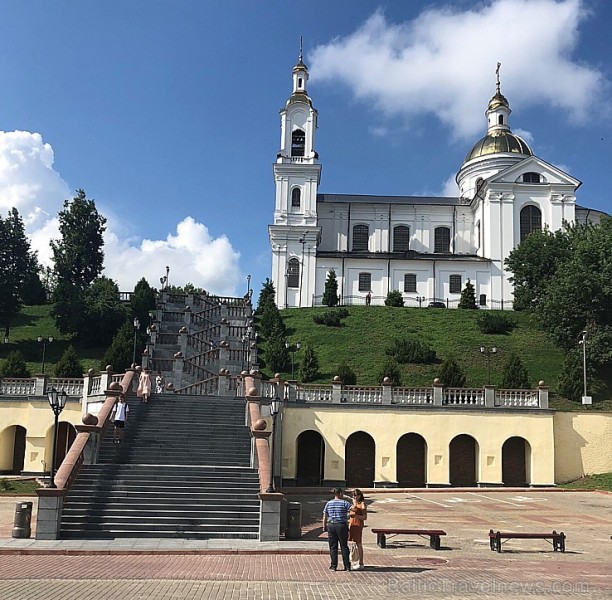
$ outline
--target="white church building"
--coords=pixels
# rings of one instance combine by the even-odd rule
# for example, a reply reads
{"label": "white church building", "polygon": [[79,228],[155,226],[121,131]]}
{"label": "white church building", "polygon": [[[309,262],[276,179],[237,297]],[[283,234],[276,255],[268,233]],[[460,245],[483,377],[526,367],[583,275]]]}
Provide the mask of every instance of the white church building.
{"label": "white church building", "polygon": [[495,94],[486,108],[487,134],[473,145],[457,174],[459,197],[380,196],[318,193],[322,166],[315,148],[317,113],[307,92],[308,70],[301,57],[292,72],[293,91],[281,112],[281,142],[274,169],[276,192],[273,224],[268,227],[272,253],[272,275],[278,308],[321,306],[326,278],[331,270],[335,270],[341,304],[364,304],[369,292],[373,304],[383,304],[389,291],[400,290],[406,306],[426,306],[432,301],[456,308],[462,290],[469,279],[474,286],[480,308],[512,308],[513,289],[503,263],[512,250],[532,231],[546,226],[553,231],[562,227],[564,222],[597,220],[601,213],[576,206],[576,192],[581,182],[533,154],[527,143],[509,128],[510,106],[501,92],[498,74]]}

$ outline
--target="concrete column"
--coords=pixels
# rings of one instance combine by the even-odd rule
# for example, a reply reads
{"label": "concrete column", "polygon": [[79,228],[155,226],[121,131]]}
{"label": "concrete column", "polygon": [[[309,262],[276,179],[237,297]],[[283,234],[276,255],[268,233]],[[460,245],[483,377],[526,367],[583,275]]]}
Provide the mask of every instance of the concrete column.
{"label": "concrete column", "polygon": [[342,383],[340,380],[339,376],[335,376],[332,382],[332,403],[337,404],[341,403],[342,397]]}
{"label": "concrete column", "polygon": [[61,519],[61,514],[63,506],[63,494],[57,492],[53,495],[39,495],[36,526],[36,540],[55,540],[59,539]]}
{"label": "concrete column", "polygon": [[393,389],[390,381],[388,377],[385,377],[382,383],[382,405],[391,405],[393,397]]}
{"label": "concrete column", "polygon": [[173,371],[173,381],[175,389],[182,387],[182,380],[184,359],[181,352],[177,352],[174,356]]}
{"label": "concrete column", "polygon": [[[192,313],[191,308],[190,306],[187,306],[184,311],[184,321],[185,327],[189,330],[191,323],[191,317]],[[188,296],[188,298],[192,298],[192,296]]]}
{"label": "concrete column", "polygon": [[112,369],[108,369],[104,371],[101,371],[100,375],[101,379],[100,384],[100,392],[104,392],[109,389],[109,387],[112,382],[112,377],[113,373]]}
{"label": "concrete column", "polygon": [[433,406],[443,406],[443,386],[439,379],[435,378],[433,385]]}
{"label": "concrete column", "polygon": [[548,397],[549,399],[549,387],[545,385],[544,381],[540,381],[538,387],[539,404],[539,408],[544,409],[549,409]]}
{"label": "concrete column", "polygon": [[184,357],[187,355],[187,350],[188,332],[187,328],[183,326],[179,331],[178,340],[180,348],[180,351]]}
{"label": "concrete column", "polygon": [[230,379],[229,375],[219,373],[218,382],[218,396],[225,396],[230,395],[229,386]]}
{"label": "concrete column", "polygon": [[260,517],[259,542],[268,541],[278,541],[280,532],[280,513],[282,494],[260,494]]}
{"label": "concrete column", "polygon": [[45,396],[47,391],[47,375],[43,374],[36,374],[35,393],[36,396]]}
{"label": "concrete column", "polygon": [[485,397],[484,395],[485,401],[485,407],[490,408],[495,407],[495,386],[491,385],[485,385],[484,387]]}

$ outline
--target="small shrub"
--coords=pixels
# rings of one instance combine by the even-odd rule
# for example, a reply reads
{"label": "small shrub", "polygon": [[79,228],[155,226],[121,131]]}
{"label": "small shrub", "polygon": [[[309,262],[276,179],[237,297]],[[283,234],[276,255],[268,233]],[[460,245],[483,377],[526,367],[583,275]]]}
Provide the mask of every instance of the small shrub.
{"label": "small shrub", "polygon": [[331,327],[338,327],[342,326],[342,319],[346,318],[349,314],[349,311],[345,308],[338,309],[330,310],[317,315],[312,316],[315,323]]}
{"label": "small shrub", "polygon": [[300,380],[305,383],[313,381],[317,378],[319,365],[317,357],[312,347],[306,346],[299,371]]}
{"label": "small shrub", "polygon": [[355,372],[351,368],[350,366],[343,362],[336,370],[336,374],[340,377],[341,382],[345,385],[356,385],[357,379]]}
{"label": "small shrub", "polygon": [[478,307],[476,303],[475,290],[473,285],[469,279],[468,279],[464,288],[461,293],[460,300],[457,308],[464,309],[477,309]]}
{"label": "small shrub", "polygon": [[5,478],[1,478],[3,479],[0,479],[0,491],[5,492],[11,490],[11,484],[9,480]]}
{"label": "small shrub", "polygon": [[339,301],[338,290],[338,285],[335,270],[331,269],[328,273],[327,278],[325,282],[325,287],[322,302],[325,305],[332,307],[337,305]]}
{"label": "small shrub", "polygon": [[16,350],[9,353],[4,361],[0,366],[0,377],[11,378],[30,378],[30,372],[28,371],[26,363],[20,351]]}
{"label": "small shrub", "polygon": [[403,307],[404,303],[403,296],[399,290],[393,290],[388,292],[387,296],[385,300],[385,305],[393,307]]}
{"label": "small shrub", "polygon": [[401,386],[401,372],[398,362],[390,358],[383,366],[381,370],[378,375],[378,381],[382,383],[382,382],[385,377],[389,377],[393,386]]}
{"label": "small shrub", "polygon": [[395,339],[392,346],[388,347],[385,351],[386,355],[394,359],[401,364],[411,363],[424,364],[434,363],[436,359],[436,352],[428,346],[418,340],[402,339]]}
{"label": "small shrub", "polygon": [[528,373],[526,368],[517,354],[512,353],[504,366],[501,387],[507,389],[526,389],[530,387]]}
{"label": "small shrub", "polygon": [[55,377],[75,378],[83,376],[83,367],[73,346],[69,346],[55,366]]}
{"label": "small shrub", "polygon": [[516,327],[516,323],[513,318],[505,314],[498,312],[493,312],[487,311],[478,315],[477,322],[478,327],[482,333],[489,334],[505,334],[510,332]]}
{"label": "small shrub", "polygon": [[466,375],[458,364],[455,359],[449,358],[443,363],[438,376],[442,383],[446,387],[455,387],[459,388],[465,386],[466,379]]}

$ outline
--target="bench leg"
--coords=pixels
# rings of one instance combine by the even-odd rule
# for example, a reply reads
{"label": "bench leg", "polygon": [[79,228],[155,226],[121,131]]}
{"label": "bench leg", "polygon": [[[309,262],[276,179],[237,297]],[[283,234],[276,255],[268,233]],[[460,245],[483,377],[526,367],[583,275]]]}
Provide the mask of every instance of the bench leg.
{"label": "bench leg", "polygon": [[562,532],[561,531],[559,542],[560,551],[563,552],[565,552],[565,541],[566,537],[564,533]]}
{"label": "bench leg", "polygon": [[430,538],[430,547],[434,549],[435,550],[440,550],[440,536],[438,535],[431,535]]}
{"label": "bench leg", "polygon": [[490,530],[489,535],[490,547],[491,551],[495,551],[496,548],[495,539],[496,538],[492,537],[494,533],[493,530]]}
{"label": "bench leg", "polygon": [[385,534],[381,533],[377,533],[377,545],[381,548],[386,548],[386,538]]}

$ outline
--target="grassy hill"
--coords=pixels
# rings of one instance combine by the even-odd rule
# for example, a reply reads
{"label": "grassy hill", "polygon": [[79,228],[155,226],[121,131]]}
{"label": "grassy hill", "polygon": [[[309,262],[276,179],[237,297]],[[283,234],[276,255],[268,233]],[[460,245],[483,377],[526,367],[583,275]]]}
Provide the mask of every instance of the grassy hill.
{"label": "grassy hill", "polygon": [[[51,343],[47,343],[45,353],[45,372],[52,375],[54,364],[58,361],[71,342],[68,336],[62,335],[56,328],[51,313],[52,305],[38,305],[36,306],[25,306],[16,320],[12,323],[10,331],[9,344],[0,344],[0,359],[4,359],[12,350],[19,350],[26,361],[31,374],[41,373],[42,363],[42,343],[37,342],[38,335],[46,338],[52,335],[55,340]],[[85,346],[76,344],[75,347],[85,370],[92,368],[99,370],[101,360],[106,348],[98,346]]]}
{"label": "grassy hill", "polygon": [[[288,329],[288,338],[291,343],[301,342],[303,348],[295,354],[296,374],[304,345],[311,344],[317,355],[320,367],[320,376],[317,381],[328,383],[336,373],[338,365],[345,361],[356,372],[358,385],[379,385],[378,374],[386,360],[385,349],[394,338],[414,338],[425,342],[436,351],[439,363],[427,365],[402,365],[402,385],[407,386],[429,386],[438,373],[441,361],[452,355],[461,365],[467,374],[467,386],[480,387],[488,382],[487,358],[480,353],[480,346],[497,347],[498,353],[490,357],[492,385],[500,385],[503,367],[511,352],[518,353],[527,368],[532,386],[543,380],[551,387],[554,407],[574,409],[581,407],[562,398],[554,397],[562,367],[563,356],[561,351],[552,344],[526,313],[510,313],[518,325],[509,335],[482,334],[475,323],[480,311],[355,306],[349,308],[350,314],[339,328],[314,324],[312,316],[330,310],[326,308],[286,309],[281,314]],[[612,399],[604,403],[598,402],[598,409],[612,409]]]}

